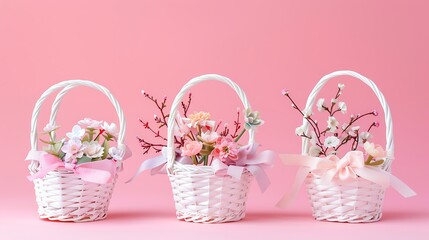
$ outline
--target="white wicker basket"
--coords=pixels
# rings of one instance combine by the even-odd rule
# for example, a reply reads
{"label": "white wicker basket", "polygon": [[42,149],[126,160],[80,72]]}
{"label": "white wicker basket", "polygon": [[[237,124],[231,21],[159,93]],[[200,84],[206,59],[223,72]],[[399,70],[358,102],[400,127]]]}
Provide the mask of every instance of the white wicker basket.
{"label": "white wicker basket", "polygon": [[[381,211],[385,189],[381,186],[365,179],[359,177],[352,181],[342,182],[338,180],[332,181],[329,185],[321,184],[320,176],[311,173],[307,176],[306,183],[307,190],[313,210],[313,215],[316,220],[323,220],[339,222],[371,222],[378,221],[382,215]],[[369,86],[374,92],[378,98],[384,111],[386,128],[386,149],[389,154],[382,167],[383,170],[390,172],[394,148],[392,118],[389,107],[383,95],[371,80],[353,71],[336,71],[321,78],[310,94],[307,101],[305,109],[311,109],[316,99],[316,96],[324,85],[332,78],[342,76],[351,76],[360,80]],[[303,137],[302,148],[302,154],[307,154],[309,147],[309,140]],[[303,123],[307,132],[309,125],[304,118]]]}
{"label": "white wicker basket", "polygon": [[[250,183],[253,177],[247,170],[243,174],[240,180],[227,175],[221,176],[215,175],[213,168],[210,166],[199,166],[182,164],[175,161],[174,136],[174,118],[170,117],[168,122],[167,161],[167,165],[168,173],[172,188],[175,202],[177,219],[200,223],[215,223],[235,221],[242,219],[245,215],[246,200]],[[212,80],[220,81],[227,84],[235,90],[246,109],[250,107],[245,94],[236,83],[225,77],[213,74],[208,74],[193,79],[186,83],[175,98],[170,112],[170,116],[175,116],[183,97],[189,90],[193,86],[201,82]],[[249,144],[253,144],[254,136],[254,130],[249,130]]]}
{"label": "white wicker basket", "polygon": [[[42,178],[34,180],[36,198],[40,218],[45,219],[62,221],[83,222],[105,219],[110,201],[116,180],[118,174],[115,174],[113,181],[105,184],[100,184],[84,181],[71,170],[59,168],[50,172]],[[52,107],[50,119],[50,123],[54,125],[59,106],[64,95],[70,90],[78,86],[85,86],[93,88],[100,91],[106,95],[114,106],[119,118],[120,124],[120,131],[118,137],[118,147],[125,149],[124,140],[126,125],[124,115],[117,100],[113,96],[106,88],[93,82],[82,80],[70,80],[61,82],[52,86],[43,93],[37,102],[33,111],[31,125],[31,147],[32,151],[36,151],[38,147],[37,126],[37,121],[40,109],[43,103],[50,94],[61,88],[63,88],[57,95]],[[30,161],[29,170],[32,175],[39,171],[39,161]],[[121,170],[122,166],[118,161],[117,170]]]}

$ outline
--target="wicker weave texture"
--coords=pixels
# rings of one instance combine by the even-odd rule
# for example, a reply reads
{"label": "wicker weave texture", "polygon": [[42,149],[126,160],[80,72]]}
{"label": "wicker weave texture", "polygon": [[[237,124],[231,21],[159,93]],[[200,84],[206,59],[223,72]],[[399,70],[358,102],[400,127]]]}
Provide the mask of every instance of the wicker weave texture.
{"label": "wicker weave texture", "polygon": [[381,209],[385,191],[381,186],[362,178],[358,178],[354,180],[344,182],[335,181],[328,185],[322,184],[320,176],[310,173],[306,180],[307,191],[313,210],[313,215],[316,220],[325,220],[330,221],[355,223],[360,222],[371,222],[378,221],[381,217],[382,213]]}
{"label": "wicker weave texture", "polygon": [[90,221],[100,220],[106,217],[114,186],[116,181],[117,175],[111,183],[103,184],[98,184],[84,181],[80,178],[72,171],[63,169],[59,169],[48,173],[44,178],[34,180],[36,199],[38,206],[38,210],[40,218],[52,220],[63,221],[83,222]]}
{"label": "wicker weave texture", "polygon": [[250,183],[253,177],[249,172],[244,173],[240,179],[236,179],[228,175],[222,176],[216,176],[210,166],[205,167],[190,165],[175,164],[173,174],[170,174],[170,180],[173,192],[176,209],[176,214],[178,219],[190,222],[205,223],[218,223],[225,222],[238,221],[245,217],[246,202]]}

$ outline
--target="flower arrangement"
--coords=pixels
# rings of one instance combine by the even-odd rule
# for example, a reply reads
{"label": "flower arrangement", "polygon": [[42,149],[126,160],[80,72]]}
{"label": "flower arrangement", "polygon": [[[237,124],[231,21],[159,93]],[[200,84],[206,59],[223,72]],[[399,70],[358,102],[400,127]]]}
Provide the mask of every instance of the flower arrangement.
{"label": "flower arrangement", "polygon": [[336,114],[347,114],[347,107],[346,103],[339,100],[346,85],[339,83],[337,92],[329,103],[323,98],[318,99],[316,103],[318,112],[326,112],[328,116],[326,128],[313,118],[313,113],[311,109],[303,109],[299,108],[290,95],[289,91],[283,89],[282,94],[288,98],[292,104],[292,108],[296,109],[303,117],[311,127],[311,131],[308,133],[304,125],[300,126],[295,129],[295,134],[303,138],[309,139],[311,145],[307,154],[313,157],[326,157],[337,154],[340,148],[350,145],[350,151],[355,151],[359,148],[363,149],[366,154],[365,161],[365,165],[374,166],[379,166],[383,164],[387,155],[386,151],[379,145],[368,141],[373,136],[370,132],[373,127],[379,127],[380,123],[373,121],[365,131],[357,124],[360,119],[372,116],[379,116],[376,110],[362,114],[352,114],[347,122],[341,124],[337,119]]}
{"label": "flower arrangement", "polygon": [[[222,125],[222,121],[217,122],[211,118],[211,113],[202,111],[189,114],[189,110],[192,100],[192,94],[189,92],[187,101],[181,103],[183,116],[178,112],[175,117],[174,136],[174,140],[177,154],[191,159],[193,165],[199,165],[210,166],[214,159],[218,159],[223,163],[227,165],[235,165],[239,157],[241,145],[238,142],[246,131],[261,125],[265,122],[260,119],[259,112],[248,109],[244,110],[245,118],[245,124],[240,123],[240,109],[237,109],[237,117],[233,124],[233,129],[229,128],[227,122]],[[157,130],[147,121],[140,120],[144,128],[151,132],[155,138],[162,140],[162,143],[153,143],[138,137],[139,142],[144,150],[143,154],[146,154],[153,150],[158,153],[166,146],[167,139],[160,134],[160,129],[168,127],[167,123],[170,116],[165,113],[167,99],[166,95],[161,102],[142,90],[144,97],[153,102],[159,110],[160,116],[154,114],[154,121],[158,126]]]}
{"label": "flower arrangement", "polygon": [[43,128],[43,133],[49,136],[49,141],[40,139],[43,143],[48,144],[42,149],[46,152],[62,160],[67,165],[72,166],[84,163],[93,162],[103,160],[122,160],[123,156],[122,151],[116,147],[110,146],[110,142],[116,140],[118,135],[118,129],[115,123],[108,124],[107,122],[94,120],[86,118],[77,122],[79,123],[73,126],[71,132],[66,133],[66,138],[62,138],[61,140],[55,140],[55,131],[60,127],[49,123]]}

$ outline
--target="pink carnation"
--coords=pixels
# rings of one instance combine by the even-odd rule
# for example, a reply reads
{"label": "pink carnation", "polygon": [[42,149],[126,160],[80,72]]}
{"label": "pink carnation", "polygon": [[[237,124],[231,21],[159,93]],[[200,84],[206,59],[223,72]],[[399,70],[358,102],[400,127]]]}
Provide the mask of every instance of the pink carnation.
{"label": "pink carnation", "polygon": [[181,147],[182,154],[180,155],[185,156],[194,156],[198,154],[201,150],[203,145],[202,144],[201,142],[195,141],[189,141],[185,143],[183,147]]}
{"label": "pink carnation", "polygon": [[234,161],[238,160],[238,147],[236,143],[231,138],[227,137],[219,137],[216,142],[215,148],[212,152],[212,155],[219,158],[220,160],[224,162],[228,159]]}

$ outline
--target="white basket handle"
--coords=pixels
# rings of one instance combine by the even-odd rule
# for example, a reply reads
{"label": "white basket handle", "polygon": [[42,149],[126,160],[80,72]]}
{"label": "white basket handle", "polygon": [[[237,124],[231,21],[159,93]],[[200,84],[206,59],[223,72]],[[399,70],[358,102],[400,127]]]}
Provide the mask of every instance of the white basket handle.
{"label": "white basket handle", "polygon": [[[308,98],[306,105],[306,109],[310,109],[314,104],[317,95],[325,84],[331,79],[335,77],[342,76],[351,76],[356,78],[360,80],[370,87],[378,98],[384,111],[385,116],[386,134],[386,149],[388,153],[388,156],[382,168],[389,172],[393,159],[394,149],[393,130],[393,126],[391,114],[390,109],[384,96],[373,81],[353,71],[345,70],[333,72],[322,77],[313,89]],[[302,153],[305,154],[308,152],[309,139],[303,137],[302,146]],[[309,127],[307,121],[303,118],[303,125],[306,132],[307,132]]]}
{"label": "white basket handle", "polygon": [[[110,92],[107,88],[96,83],[90,81],[84,80],[68,80],[56,84],[47,89],[41,96],[36,103],[33,111],[31,123],[31,150],[37,150],[38,146],[37,123],[39,114],[43,103],[47,97],[58,89],[63,88],[58,94],[55,99],[52,106],[50,120],[50,124],[55,124],[56,116],[62,99],[67,92],[76,87],[81,86],[85,86],[93,88],[100,91],[106,95],[113,105],[119,118],[119,122],[120,128],[117,141],[119,147],[124,145],[124,139],[126,128],[126,123],[124,115],[119,103]],[[35,171],[38,166],[38,161],[32,161],[30,165],[30,170]]]}
{"label": "white basket handle", "polygon": [[[220,75],[214,74],[207,74],[192,79],[184,85],[175,98],[172,104],[168,121],[167,150],[168,148],[167,157],[168,161],[167,164],[167,168],[171,170],[174,164],[175,160],[174,135],[175,116],[184,96],[189,90],[192,87],[200,83],[200,82],[209,81],[213,80],[218,81],[225,83],[235,90],[245,108],[246,109],[250,108],[250,105],[245,94],[237,84],[228,78]],[[254,130],[250,128],[249,133],[249,144],[253,144],[254,138]]]}

